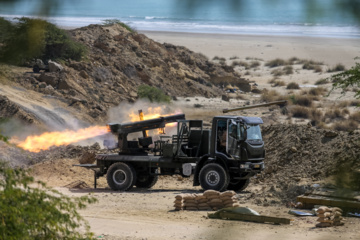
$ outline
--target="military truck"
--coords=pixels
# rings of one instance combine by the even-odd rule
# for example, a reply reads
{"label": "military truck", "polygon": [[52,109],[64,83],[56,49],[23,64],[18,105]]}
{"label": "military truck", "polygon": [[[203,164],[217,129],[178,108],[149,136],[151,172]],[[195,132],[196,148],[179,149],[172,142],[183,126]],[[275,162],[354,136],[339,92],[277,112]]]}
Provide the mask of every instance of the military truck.
{"label": "military truck", "polygon": [[[245,189],[248,185],[251,177],[264,170],[265,149],[260,127],[264,121],[259,117],[233,116],[229,115],[223,116],[217,116],[213,118],[211,129],[204,129],[203,120],[186,120],[184,113],[152,119],[121,124],[113,123],[108,124],[109,131],[117,136],[117,147],[121,150],[117,153],[96,155],[96,164],[81,164],[76,166],[89,168],[94,170],[94,185],[96,189],[96,179],[106,175],[107,183],[111,189],[125,191],[130,190],[134,185],[138,188],[151,188],[156,182],[159,175],[172,175],[177,174],[187,177],[193,176],[193,186],[200,186],[205,190],[211,189],[219,191],[230,190],[240,191]],[[170,135],[161,134],[157,139],[147,135],[149,130],[160,129],[164,133],[165,124],[177,122],[176,134]],[[270,104],[261,104],[254,107],[272,105]],[[234,110],[244,109],[242,107]],[[253,106],[244,108],[252,108]],[[108,145],[105,141],[104,145]]]}

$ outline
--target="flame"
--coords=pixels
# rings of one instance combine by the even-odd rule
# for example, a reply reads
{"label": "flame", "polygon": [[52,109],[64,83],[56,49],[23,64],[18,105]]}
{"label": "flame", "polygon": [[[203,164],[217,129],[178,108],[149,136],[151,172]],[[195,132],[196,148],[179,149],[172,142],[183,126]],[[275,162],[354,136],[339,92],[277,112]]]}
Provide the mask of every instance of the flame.
{"label": "flame", "polygon": [[106,134],[108,130],[106,126],[94,126],[86,128],[75,131],[73,130],[58,131],[56,132],[46,132],[40,135],[36,136],[28,136],[24,141],[17,143],[17,146],[29,151],[34,152],[39,152],[42,150],[46,150],[53,146],[57,146],[66,145],[90,138]]}
{"label": "flame", "polygon": [[[166,106],[160,106],[158,107],[148,107],[143,113],[142,111],[142,116],[140,117],[139,114],[139,112],[134,112],[134,111],[129,113],[129,117],[131,122],[141,121],[140,120],[140,118],[142,117],[143,119],[141,120],[147,120],[162,117],[168,116],[181,113],[180,111],[174,112],[176,113],[165,114],[163,113]],[[177,122],[173,122],[172,123],[168,123],[167,122],[166,127],[175,127],[177,126]],[[165,134],[165,129],[159,129],[158,132],[158,134]]]}

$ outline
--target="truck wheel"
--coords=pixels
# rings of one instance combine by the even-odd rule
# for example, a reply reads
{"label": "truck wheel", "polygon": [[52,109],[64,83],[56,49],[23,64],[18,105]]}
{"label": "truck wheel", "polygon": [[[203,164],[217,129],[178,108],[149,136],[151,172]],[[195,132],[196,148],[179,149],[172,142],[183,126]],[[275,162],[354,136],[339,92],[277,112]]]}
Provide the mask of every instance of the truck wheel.
{"label": "truck wheel", "polygon": [[227,188],[229,190],[239,191],[243,191],[248,186],[250,182],[250,179],[244,179],[240,180],[230,180],[229,184]]}
{"label": "truck wheel", "polygon": [[156,183],[158,179],[158,176],[156,175],[150,175],[147,173],[143,173],[145,174],[138,174],[137,180],[135,184],[136,187],[139,188],[149,188],[153,187]]}
{"label": "truck wheel", "polygon": [[115,163],[111,165],[107,172],[107,180],[109,187],[113,190],[118,191],[116,190],[125,191],[130,190],[133,186],[136,181],[136,173],[134,169],[131,165],[125,163],[119,162],[120,163]]}
{"label": "truck wheel", "polygon": [[33,72],[35,73],[39,73],[40,71],[40,69],[38,65],[34,65],[36,66],[33,66]]}
{"label": "truck wheel", "polygon": [[229,176],[228,174],[222,166],[216,163],[209,163],[202,167],[199,174],[199,181],[201,186],[204,190],[208,190],[210,189],[220,191],[222,191],[226,189],[229,183]]}

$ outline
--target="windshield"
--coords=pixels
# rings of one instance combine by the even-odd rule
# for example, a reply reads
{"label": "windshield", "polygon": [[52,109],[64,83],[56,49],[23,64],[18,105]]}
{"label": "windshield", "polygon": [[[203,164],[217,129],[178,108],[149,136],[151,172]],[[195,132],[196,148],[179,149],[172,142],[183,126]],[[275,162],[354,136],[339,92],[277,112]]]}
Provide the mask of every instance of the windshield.
{"label": "windshield", "polygon": [[247,125],[247,139],[250,140],[262,140],[261,130],[259,125]]}

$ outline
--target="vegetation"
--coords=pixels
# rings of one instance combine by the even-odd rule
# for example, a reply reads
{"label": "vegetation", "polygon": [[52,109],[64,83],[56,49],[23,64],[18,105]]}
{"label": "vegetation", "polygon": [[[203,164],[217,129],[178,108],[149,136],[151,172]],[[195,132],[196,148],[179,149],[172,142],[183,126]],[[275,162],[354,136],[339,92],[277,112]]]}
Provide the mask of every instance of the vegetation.
{"label": "vegetation", "polygon": [[271,68],[277,67],[281,66],[288,65],[288,62],[282,59],[276,58],[278,59],[270,60],[269,62],[265,63],[265,66],[267,66]]}
{"label": "vegetation", "polygon": [[[356,63],[352,68],[343,72],[333,75],[329,78],[333,83],[333,87],[331,91],[330,92],[334,90],[335,89],[342,89],[342,94],[344,94],[345,93],[347,88],[350,87],[360,87],[360,63]],[[355,98],[360,98],[360,90],[358,90],[355,95]]]}
{"label": "vegetation", "polygon": [[320,85],[329,83],[328,80],[329,79],[324,78],[326,79],[320,79],[315,82],[315,85]]}
{"label": "vegetation", "polygon": [[139,98],[144,98],[150,100],[150,102],[165,102],[169,103],[171,100],[171,98],[164,93],[161,89],[147,85],[140,85],[138,88],[138,94]]}
{"label": "vegetation", "polygon": [[287,85],[287,89],[300,89],[300,88],[299,84],[295,83],[296,82],[292,82]]}
{"label": "vegetation", "polygon": [[345,71],[346,69],[344,65],[339,63],[340,64],[338,64],[332,68],[327,70],[329,71],[327,72],[334,72]]}
{"label": "vegetation", "polygon": [[58,28],[53,24],[41,19],[32,19],[23,17],[21,18],[17,18],[17,23],[11,23],[4,19],[0,19],[0,29],[2,30],[1,39],[2,46],[0,49],[0,60],[7,63],[19,65],[36,58],[44,60],[52,59],[53,60],[64,60],[66,59],[81,60],[86,53],[86,47],[80,43],[76,42],[70,38],[66,31]]}
{"label": "vegetation", "polygon": [[128,31],[132,32],[136,32],[137,31],[128,25],[124,23],[117,19],[106,19],[101,21],[103,22],[102,24],[106,26],[110,26],[116,24],[121,26],[128,30]]}
{"label": "vegetation", "polygon": [[[92,239],[93,235],[87,222],[80,215],[76,210],[85,208],[87,204],[96,202],[96,199],[85,196],[78,198],[71,198],[55,190],[48,188],[45,183],[39,182],[39,188],[29,187],[36,182],[29,176],[27,171],[20,169],[12,169],[4,162],[0,160],[0,239],[45,239]],[[80,229],[84,229],[84,233],[80,233]]]}

